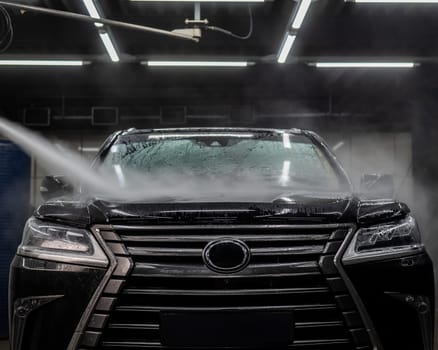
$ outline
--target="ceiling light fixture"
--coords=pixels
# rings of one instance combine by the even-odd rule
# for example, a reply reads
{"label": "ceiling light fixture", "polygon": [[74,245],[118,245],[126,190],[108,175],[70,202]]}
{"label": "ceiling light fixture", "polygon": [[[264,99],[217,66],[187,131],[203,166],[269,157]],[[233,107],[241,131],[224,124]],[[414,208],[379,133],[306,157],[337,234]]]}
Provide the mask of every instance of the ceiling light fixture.
{"label": "ceiling light fixture", "polygon": [[[99,35],[111,60],[113,62],[119,62],[120,60],[119,56],[110,36],[107,31],[100,29],[99,31]],[[82,0],[90,16],[93,18],[101,19],[99,12],[93,0]],[[102,28],[104,24],[98,23],[94,23],[95,27]]]}
{"label": "ceiling light fixture", "polygon": [[312,2],[312,0],[302,0],[300,3],[294,19],[292,23],[292,28],[295,29],[300,29],[307,13]]}
{"label": "ceiling light fixture", "polygon": [[161,67],[247,67],[249,62],[243,61],[146,61],[141,63],[148,66]]}
{"label": "ceiling light fixture", "polygon": [[365,3],[381,4],[396,3],[402,3],[421,4],[434,4],[438,3],[438,0],[345,0],[346,2]]}
{"label": "ceiling light fixture", "polygon": [[265,0],[130,0],[133,2],[188,2],[192,3],[199,2],[219,2],[238,3],[256,3],[265,2]]}
{"label": "ceiling light fixture", "polygon": [[285,63],[291,49],[295,41],[296,37],[296,35],[294,35],[288,34],[288,35],[282,46],[282,47],[278,56],[277,62],[281,64]]}
{"label": "ceiling light fixture", "polygon": [[318,62],[314,63],[310,63],[309,65],[313,65],[319,68],[413,68],[417,65],[413,62]]}
{"label": "ceiling light fixture", "polygon": [[99,35],[106,49],[106,50],[112,61],[113,62],[119,62],[120,60],[119,56],[111,39],[108,33],[103,31],[98,33],[100,34]]}
{"label": "ceiling light fixture", "polygon": [[291,26],[286,35],[285,39],[284,39],[277,58],[277,62],[281,64],[285,63],[295,41],[297,36],[297,32],[301,27],[309,9],[312,2],[312,0],[300,0],[297,11],[293,15]]}
{"label": "ceiling light fixture", "polygon": [[[101,17],[95,5],[93,0],[83,0],[83,2],[90,16],[94,18],[101,19]],[[95,23],[93,24],[97,27],[103,27],[103,24],[101,23]]]}
{"label": "ceiling light fixture", "polygon": [[86,63],[85,62],[81,60],[0,60],[0,66],[82,66]]}

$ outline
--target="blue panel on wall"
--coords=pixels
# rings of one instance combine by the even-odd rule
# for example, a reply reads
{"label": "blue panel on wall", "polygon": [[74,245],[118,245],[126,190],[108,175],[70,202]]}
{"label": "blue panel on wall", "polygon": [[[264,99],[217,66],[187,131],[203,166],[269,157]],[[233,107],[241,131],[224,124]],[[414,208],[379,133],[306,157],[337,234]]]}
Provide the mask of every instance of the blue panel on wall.
{"label": "blue panel on wall", "polygon": [[7,141],[0,140],[0,337],[6,337],[8,333],[7,292],[8,281],[9,266],[14,254],[21,239],[23,227],[29,213],[30,177],[30,158],[15,145]]}

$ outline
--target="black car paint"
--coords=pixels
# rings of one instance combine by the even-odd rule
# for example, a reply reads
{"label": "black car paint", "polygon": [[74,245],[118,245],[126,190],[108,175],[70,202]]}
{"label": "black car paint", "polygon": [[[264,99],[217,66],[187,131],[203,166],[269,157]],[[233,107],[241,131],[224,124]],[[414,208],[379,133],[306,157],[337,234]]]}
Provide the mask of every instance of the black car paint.
{"label": "black car paint", "polygon": [[351,195],[330,198],[307,195],[309,196],[290,196],[288,202],[279,200],[273,203],[137,203],[115,202],[96,198],[58,199],[47,202],[36,209],[34,216],[43,220],[49,220],[81,227],[85,227],[96,224],[102,224],[139,221],[144,222],[171,223],[209,222],[236,223],[271,223],[275,222],[294,223],[306,222],[323,223],[353,223],[366,226],[400,219],[409,214],[410,210],[406,204],[390,200],[361,200]]}
{"label": "black car paint", "polygon": [[[11,306],[10,310],[11,332],[10,337],[11,349],[27,349],[31,350],[44,349],[66,349],[78,323],[94,292],[105,273],[105,269],[46,261],[24,257],[16,256],[11,264],[10,295]],[[47,302],[40,306],[36,303],[41,298],[47,299]],[[47,319],[56,321],[48,324]]]}
{"label": "black car paint", "polygon": [[[400,219],[409,214],[408,206],[395,201],[361,201],[355,197],[351,196],[344,198],[316,198],[310,197],[295,199],[294,204],[243,203],[166,203],[159,204],[137,203],[113,203],[108,201],[92,199],[73,201],[56,200],[45,203],[36,210],[35,216],[43,220],[85,227],[101,224],[145,224],[149,225],[180,224],[229,224],[233,225],[246,224],[277,224],[344,223],[354,223],[359,226],[366,226]],[[84,287],[84,283],[91,283],[81,279],[88,276],[80,266],[75,268],[82,270],[74,274],[52,272],[53,280],[48,281],[48,291],[59,293],[75,290],[82,298],[64,296],[65,300],[72,299],[62,310],[68,313],[76,312],[75,320],[85,308],[90,297],[90,291],[97,286],[99,278],[103,276],[101,269],[92,269],[94,276],[90,289]],[[382,293],[388,291],[384,282],[387,276],[381,274],[388,262],[371,264],[373,268],[350,266],[347,271],[369,308],[372,303],[369,296],[376,293],[375,288],[382,282],[380,289]],[[26,287],[25,283],[32,287],[36,282],[35,277],[41,282],[41,277],[51,273],[46,271],[22,271],[17,269],[16,277],[12,282],[11,298],[15,301],[18,297],[44,295],[44,291],[33,288]],[[398,293],[411,293],[415,295],[433,295],[431,263],[426,257],[417,267],[421,271],[424,278],[412,288],[412,284],[402,285],[395,289]],[[62,332],[55,331],[56,336],[48,338],[41,335],[39,344],[66,344],[73,330],[72,325],[64,327]],[[36,315],[42,311],[59,316],[59,308],[48,305],[35,312]],[[402,268],[402,260],[398,259],[391,271],[401,269],[400,278],[405,279],[406,268]],[[377,327],[388,327],[379,321],[378,312],[370,314]],[[408,339],[415,339],[412,344],[421,344],[421,332],[415,331],[416,336]],[[387,349],[393,349],[386,336],[386,331],[381,331]],[[409,315],[409,308],[400,307],[403,320]],[[413,329],[419,329],[416,318],[410,318]],[[16,295],[14,290],[29,291],[26,295]],[[17,257],[12,267],[18,266],[23,258]],[[21,349],[40,349],[29,345]],[[397,314],[393,312],[394,322],[398,320]],[[57,330],[58,325],[53,325],[53,330]],[[407,280],[415,280],[410,276]],[[379,275],[379,280],[374,279]]]}
{"label": "black car paint", "polygon": [[434,293],[433,267],[430,258],[425,254],[418,255],[384,261],[346,266],[346,270],[357,290],[379,334],[384,349],[431,349],[433,343]]}
{"label": "black car paint", "polygon": [[[90,198],[84,195],[78,195],[74,198],[61,198],[49,201],[38,208],[33,215],[39,219],[86,228],[96,225],[121,224],[161,225],[168,224],[228,224],[232,225],[247,224],[326,224],[349,223],[360,227],[400,220],[409,214],[409,209],[405,204],[391,200],[361,200],[349,192],[330,196],[307,195],[289,196],[292,202],[279,200],[269,203],[174,203],[170,202],[156,203],[124,203],[101,198]],[[43,296],[60,295],[62,296],[30,312],[21,337],[12,334],[13,350],[65,349],[90,298],[105,273],[104,269],[90,268],[58,263],[45,262],[17,256],[11,266],[10,302],[13,306],[10,317],[13,325],[17,317],[17,302],[26,298],[37,298]],[[392,292],[402,296],[423,297],[429,301],[429,311],[434,309],[434,293],[432,264],[426,253],[408,258],[400,258],[387,261],[346,266],[346,272],[355,286],[367,309],[386,350],[403,349],[399,346],[409,345],[406,349],[423,350],[430,339],[433,326],[433,320],[429,332],[422,333],[417,311],[404,302],[394,298]],[[103,146],[98,157],[105,153],[121,132],[112,135]],[[42,318],[58,319],[68,315],[61,323],[47,324],[37,324]],[[405,331],[398,341],[393,340],[394,332]],[[19,338],[25,339],[21,347],[17,343]]]}

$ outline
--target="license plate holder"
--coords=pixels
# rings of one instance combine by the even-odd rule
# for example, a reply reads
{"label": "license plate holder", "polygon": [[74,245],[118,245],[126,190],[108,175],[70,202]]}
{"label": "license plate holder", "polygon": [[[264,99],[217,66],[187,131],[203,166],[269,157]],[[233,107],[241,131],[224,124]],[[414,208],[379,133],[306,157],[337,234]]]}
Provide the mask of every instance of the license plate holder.
{"label": "license plate holder", "polygon": [[293,340],[293,315],[291,311],[226,311],[216,312],[203,311],[199,312],[160,312],[161,321],[160,328],[162,345],[170,347],[252,347],[280,347],[290,345]]}

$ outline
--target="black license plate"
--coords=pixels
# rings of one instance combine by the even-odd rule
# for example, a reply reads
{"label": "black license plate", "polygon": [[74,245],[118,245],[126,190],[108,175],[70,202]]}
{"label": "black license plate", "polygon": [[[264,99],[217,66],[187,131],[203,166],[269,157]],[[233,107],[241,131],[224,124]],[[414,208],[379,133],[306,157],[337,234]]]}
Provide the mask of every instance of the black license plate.
{"label": "black license plate", "polygon": [[292,343],[293,337],[293,316],[291,312],[277,311],[279,312],[233,312],[162,312],[160,329],[161,331],[161,341],[164,346],[175,347],[277,347],[287,346]]}

